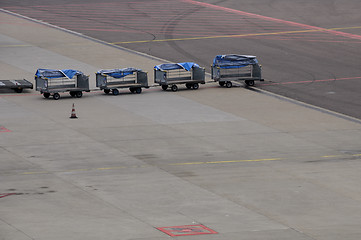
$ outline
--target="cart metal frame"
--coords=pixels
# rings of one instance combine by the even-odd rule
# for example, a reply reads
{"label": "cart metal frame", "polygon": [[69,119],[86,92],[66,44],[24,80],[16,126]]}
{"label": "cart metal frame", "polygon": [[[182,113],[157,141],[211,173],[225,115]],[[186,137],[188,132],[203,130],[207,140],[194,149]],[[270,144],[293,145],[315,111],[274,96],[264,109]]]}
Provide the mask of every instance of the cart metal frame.
{"label": "cart metal frame", "polygon": [[119,94],[118,88],[129,88],[130,92],[139,94],[142,92],[142,88],[149,88],[148,81],[147,73],[139,69],[131,68],[127,68],[123,69],[99,70],[96,74],[96,86],[103,90],[108,95],[111,91],[114,96]]}
{"label": "cart metal frame", "polygon": [[177,84],[184,84],[189,89],[195,89],[195,90],[199,88],[199,84],[205,84],[205,69],[201,67],[197,64],[190,62],[186,62],[184,63],[180,63],[162,64],[154,67],[154,79],[155,83],[157,83],[161,86],[163,90],[167,90],[169,86],[173,92],[178,90]]}
{"label": "cart metal frame", "polygon": [[255,56],[243,55],[229,54],[231,55],[218,55],[214,58],[213,63],[211,67],[211,77],[214,81],[219,82],[220,86],[232,87],[232,81],[244,81],[245,84],[249,86],[254,86],[255,81],[265,81],[262,78],[262,72],[261,65],[258,64],[258,61]]}
{"label": "cart metal frame", "polygon": [[53,99],[57,100],[61,97],[59,93],[64,92],[69,92],[72,97],[81,98],[83,94],[83,91],[90,92],[89,85],[89,76],[84,75],[82,72],[75,70],[71,70],[77,72],[73,75],[69,75],[65,74],[66,70],[39,69],[38,70],[35,76],[36,90],[40,92],[45,98],[49,98],[52,94]]}

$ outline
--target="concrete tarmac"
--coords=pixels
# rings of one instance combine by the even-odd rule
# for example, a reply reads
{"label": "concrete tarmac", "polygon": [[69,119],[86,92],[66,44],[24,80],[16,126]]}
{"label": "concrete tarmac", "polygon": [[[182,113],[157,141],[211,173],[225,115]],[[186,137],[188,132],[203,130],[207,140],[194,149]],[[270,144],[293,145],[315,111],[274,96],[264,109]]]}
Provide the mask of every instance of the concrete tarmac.
{"label": "concrete tarmac", "polygon": [[[1,92],[0,100],[0,240],[109,239],[206,239],[229,240],[237,239],[312,240],[355,240],[361,237],[361,195],[359,171],[361,167],[361,121],[260,90],[235,87],[228,90],[209,82],[198,90],[187,90],[183,86],[178,92],[164,91],[157,87],[144,90],[142,94],[132,94],[126,89],[117,96],[107,95],[100,91],[93,91],[76,100],[63,93],[60,100],[45,99],[35,90],[27,90],[21,94]],[[85,37],[9,14],[0,11],[0,68],[3,79],[24,78],[31,80],[37,68],[74,68],[90,74],[91,87],[95,88],[95,72],[100,69],[123,66],[138,67],[148,71],[151,80],[153,66],[166,61],[109,45]],[[69,119],[73,102],[78,119]],[[188,225],[203,225],[214,231],[192,228]],[[172,236],[162,232],[167,227]]]}

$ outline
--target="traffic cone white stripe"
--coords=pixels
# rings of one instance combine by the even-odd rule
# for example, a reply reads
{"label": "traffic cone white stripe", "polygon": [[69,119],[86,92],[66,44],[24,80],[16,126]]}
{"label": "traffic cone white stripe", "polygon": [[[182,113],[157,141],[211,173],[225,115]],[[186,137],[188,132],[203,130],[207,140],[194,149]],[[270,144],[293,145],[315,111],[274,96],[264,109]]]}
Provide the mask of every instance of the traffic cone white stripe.
{"label": "traffic cone white stripe", "polygon": [[73,102],[72,109],[72,110],[70,118],[77,118],[75,111],[75,107]]}

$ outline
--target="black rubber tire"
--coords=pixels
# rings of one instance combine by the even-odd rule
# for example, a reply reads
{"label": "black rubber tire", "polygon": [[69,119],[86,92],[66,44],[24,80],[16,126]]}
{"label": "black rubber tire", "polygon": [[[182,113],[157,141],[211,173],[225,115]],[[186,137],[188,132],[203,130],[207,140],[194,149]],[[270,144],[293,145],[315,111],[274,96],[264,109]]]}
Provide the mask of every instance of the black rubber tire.
{"label": "black rubber tire", "polygon": [[110,92],[110,89],[104,89],[104,93],[107,94],[111,93]]}
{"label": "black rubber tire", "polygon": [[119,95],[119,90],[117,89],[112,89],[112,94],[115,95]]}
{"label": "black rubber tire", "polygon": [[225,84],[225,82],[219,82],[219,84],[222,88]]}
{"label": "black rubber tire", "polygon": [[174,92],[178,91],[178,89],[177,85],[172,85],[171,88],[172,91]]}
{"label": "black rubber tire", "polygon": [[135,88],[131,87],[130,86],[129,90],[131,93],[135,93]]}
{"label": "black rubber tire", "polygon": [[60,94],[58,93],[54,93],[53,96],[54,101],[55,100],[59,100],[60,98]]}
{"label": "black rubber tire", "polygon": [[167,91],[168,85],[162,85],[162,89],[165,91],[166,89]]}
{"label": "black rubber tire", "polygon": [[199,88],[199,84],[198,83],[194,83],[192,87],[194,90],[200,89]]}
{"label": "black rubber tire", "polygon": [[76,92],[70,91],[69,94],[73,97],[77,96],[76,95]]}
{"label": "black rubber tire", "polygon": [[75,95],[77,98],[81,98],[83,94],[82,95],[82,91],[77,91],[76,93],[75,91]]}
{"label": "black rubber tire", "polygon": [[186,85],[187,89],[191,89],[192,87],[193,86],[189,83],[184,84]]}
{"label": "black rubber tire", "polygon": [[140,94],[142,92],[142,88],[140,87],[139,87],[135,89],[135,93]]}
{"label": "black rubber tire", "polygon": [[44,98],[49,98],[50,97],[50,93],[43,93]]}
{"label": "black rubber tire", "polygon": [[17,93],[22,93],[23,89],[24,88],[14,88],[13,90]]}
{"label": "black rubber tire", "polygon": [[225,84],[227,88],[231,88],[232,86],[232,82],[228,81],[225,83]]}
{"label": "black rubber tire", "polygon": [[250,86],[254,86],[255,83],[254,80],[247,80],[245,81],[246,85]]}

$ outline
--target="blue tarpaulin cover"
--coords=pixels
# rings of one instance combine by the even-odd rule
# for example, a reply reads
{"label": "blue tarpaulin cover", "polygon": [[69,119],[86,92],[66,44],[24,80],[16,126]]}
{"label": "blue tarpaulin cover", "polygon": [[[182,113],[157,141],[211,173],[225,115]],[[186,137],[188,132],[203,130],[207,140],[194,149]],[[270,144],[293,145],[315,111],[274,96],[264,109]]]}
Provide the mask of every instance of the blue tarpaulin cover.
{"label": "blue tarpaulin cover", "polygon": [[191,70],[194,66],[195,67],[199,68],[200,66],[197,64],[193,62],[184,62],[180,63],[169,63],[158,65],[154,67],[157,70],[163,70],[161,71],[168,70],[181,69],[185,69],[187,71]]}
{"label": "blue tarpaulin cover", "polygon": [[70,79],[74,77],[74,75],[79,75],[83,74],[83,73],[77,70],[69,69],[58,70],[50,69],[38,69],[35,75],[38,77],[42,77],[51,79],[52,78],[58,78],[67,77]]}
{"label": "blue tarpaulin cover", "polygon": [[123,69],[116,69],[104,70],[100,70],[96,73],[99,74],[104,74],[110,76],[114,78],[122,78],[128,75],[133,74],[133,73],[138,71],[142,71],[142,70],[134,68],[125,68]]}
{"label": "blue tarpaulin cover", "polygon": [[258,63],[258,59],[257,61],[256,56],[244,55],[228,54],[230,55],[218,55],[214,58],[213,62],[213,66],[217,66],[221,68],[227,68],[225,69],[234,68],[239,68],[244,67],[250,65],[256,64]]}

